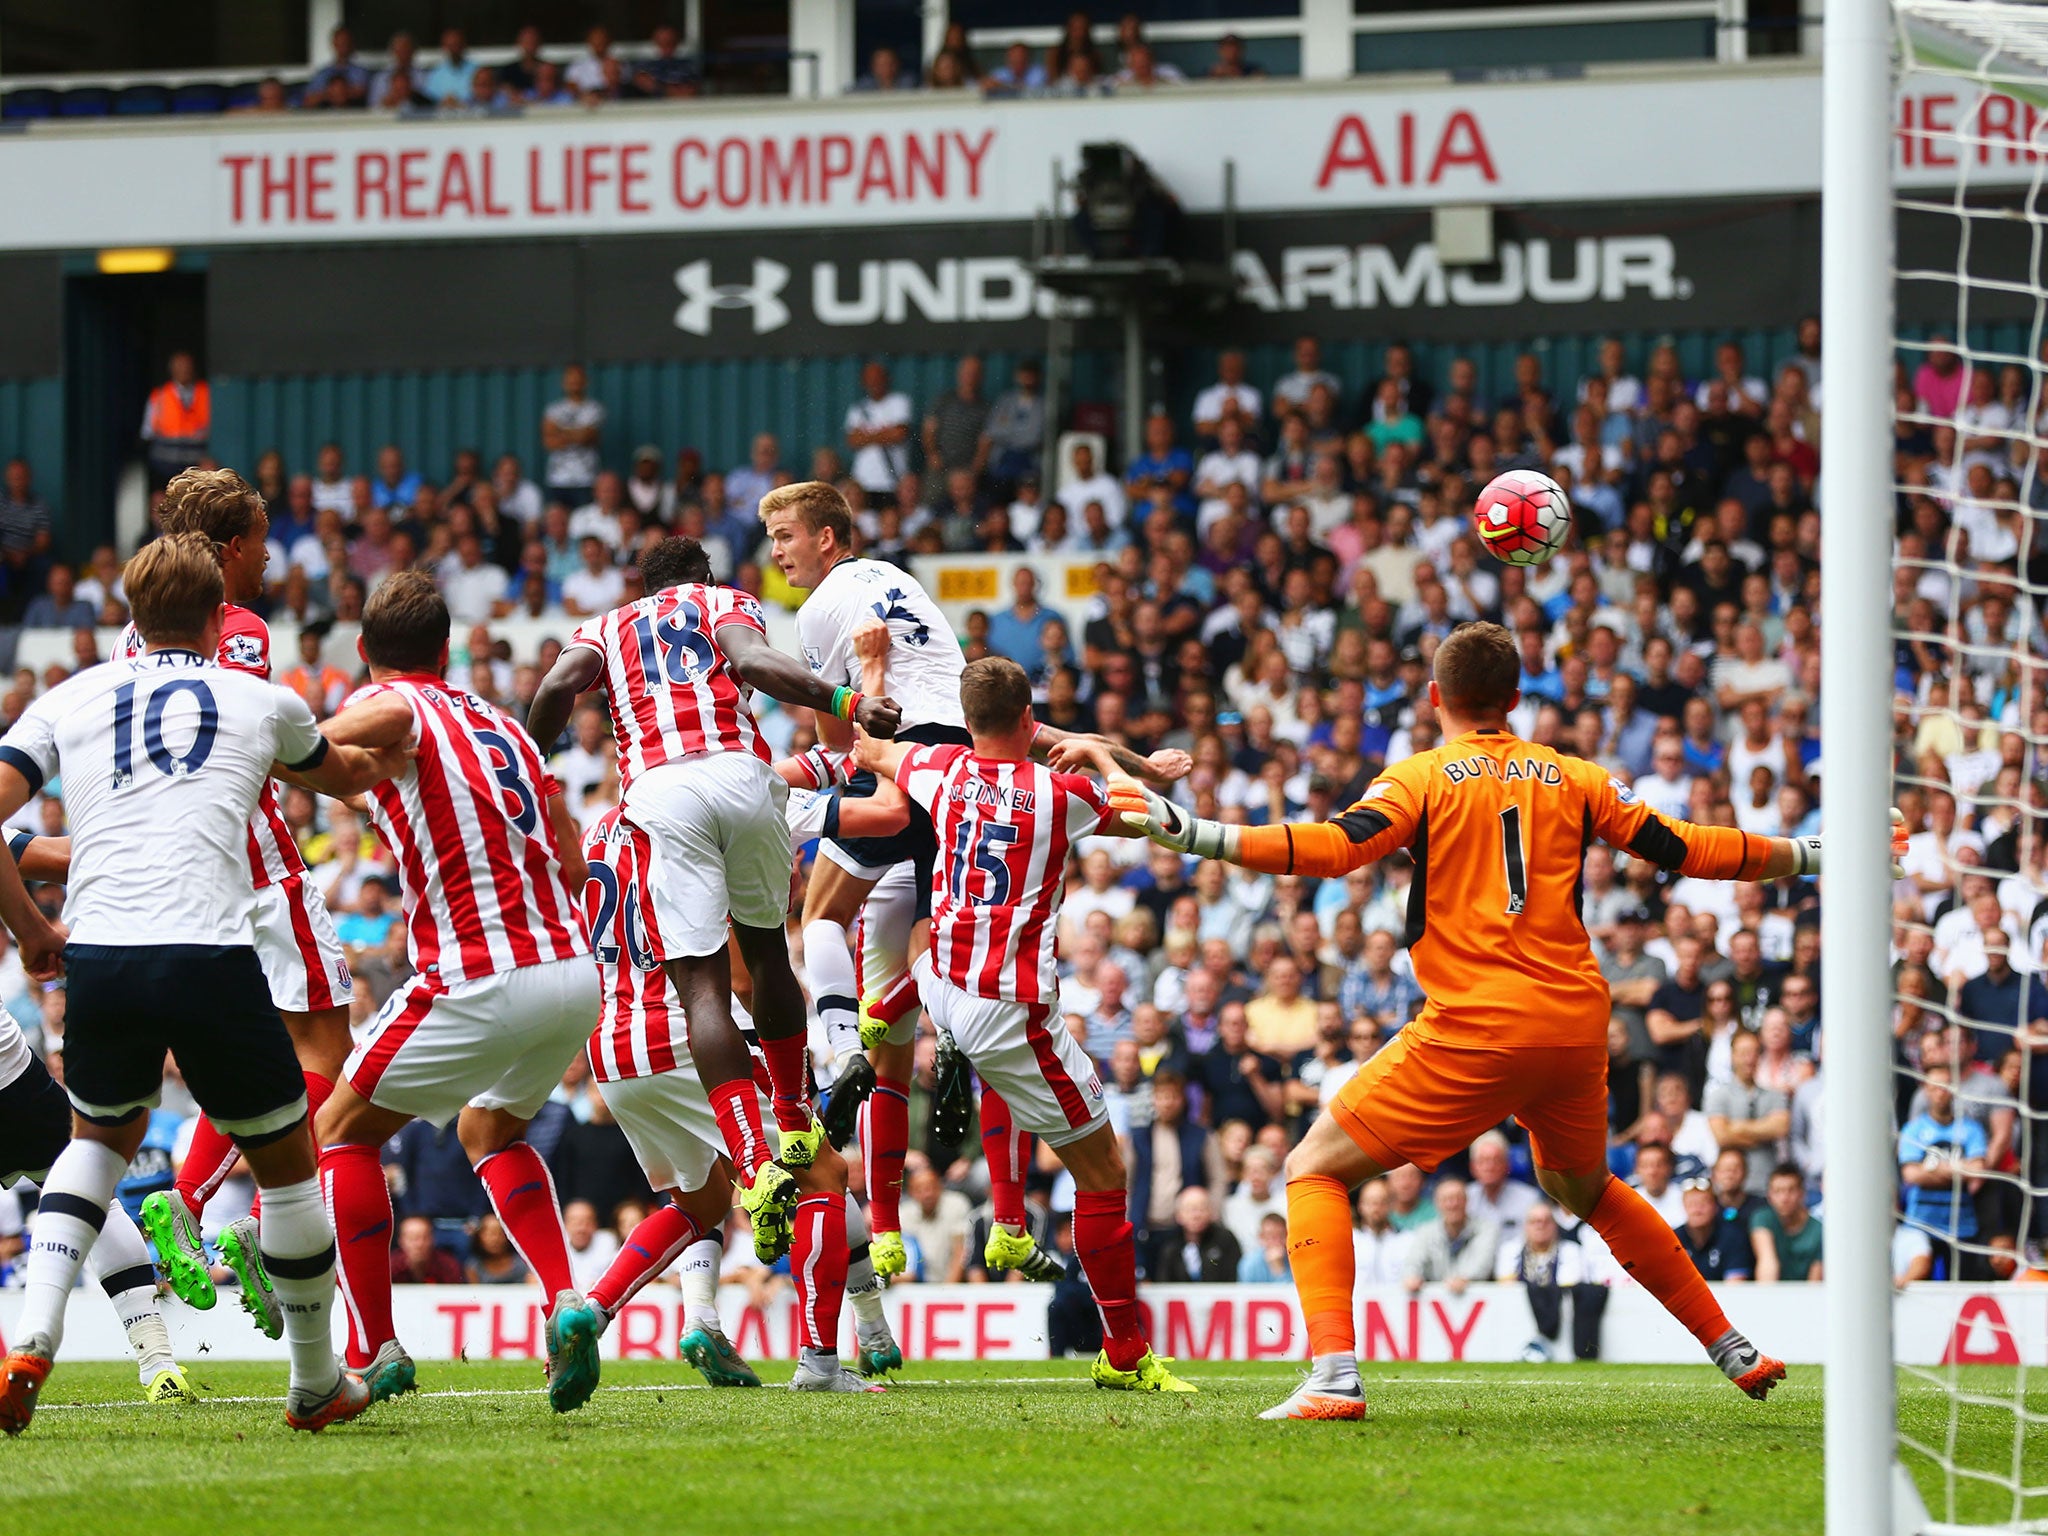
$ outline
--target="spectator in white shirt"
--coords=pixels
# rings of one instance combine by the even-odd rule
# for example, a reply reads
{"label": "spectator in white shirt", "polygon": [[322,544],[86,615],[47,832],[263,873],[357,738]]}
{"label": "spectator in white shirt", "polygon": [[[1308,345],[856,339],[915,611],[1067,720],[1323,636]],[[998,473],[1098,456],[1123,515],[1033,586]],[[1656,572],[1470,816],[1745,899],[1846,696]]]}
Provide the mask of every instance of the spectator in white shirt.
{"label": "spectator in white shirt", "polygon": [[544,501],[539,487],[524,475],[521,463],[517,456],[508,453],[500,456],[493,470],[492,484],[501,514],[513,517],[530,530],[539,525],[544,509]]}
{"label": "spectator in white shirt", "polygon": [[604,406],[588,397],[588,376],[582,365],[570,364],[562,373],[563,396],[547,406],[542,423],[542,440],[548,455],[545,476],[550,495],[574,507],[588,497],[600,471],[599,446],[605,415]]}
{"label": "spectator in white shirt", "polygon": [[624,507],[623,484],[617,473],[608,471],[600,474],[593,489],[591,501],[577,508],[570,519],[569,534],[574,540],[593,535],[603,541],[608,551],[615,554],[622,550],[623,530],[620,515]]}
{"label": "spectator in white shirt", "polygon": [[1246,361],[1242,351],[1228,350],[1220,355],[1218,367],[1218,382],[1202,390],[1197,397],[1192,414],[1198,436],[1209,438],[1217,436],[1219,424],[1234,410],[1241,422],[1258,422],[1261,414],[1262,400],[1259,390],[1245,383]]}
{"label": "spectator in white shirt", "polygon": [[605,541],[594,533],[584,535],[579,546],[583,565],[562,581],[562,597],[565,611],[572,616],[583,617],[607,612],[621,603],[624,593],[624,576],[613,563]]}
{"label": "spectator in white shirt", "polygon": [[442,563],[438,581],[453,621],[462,624],[483,623],[509,612],[509,575],[502,567],[485,559],[481,538],[473,531],[466,531],[457,538],[455,552]]}
{"label": "spectator in white shirt", "polygon": [[1071,477],[1060,488],[1056,499],[1067,509],[1069,523],[1074,526],[1083,525],[1085,508],[1091,503],[1100,503],[1109,528],[1120,528],[1126,519],[1126,504],[1122,487],[1116,478],[1097,467],[1092,448],[1083,442],[1074,447]]}
{"label": "spectator in white shirt", "polygon": [[1632,787],[1636,796],[1652,811],[1665,818],[1686,819],[1689,807],[1692,779],[1684,770],[1684,752],[1681,738],[1675,735],[1666,735],[1658,738],[1652,752],[1652,772],[1636,779]]}
{"label": "spectator in white shirt", "polygon": [[779,473],[779,442],[774,434],[764,432],[756,435],[751,444],[749,463],[731,470],[725,481],[725,512],[743,518],[755,518],[760,500],[775,487]]}
{"label": "spectator in white shirt", "polygon": [[861,370],[863,396],[849,408],[845,422],[845,439],[853,454],[851,476],[871,495],[892,497],[902,476],[910,471],[909,445],[913,410],[908,394],[891,390],[889,372],[881,363],[871,362]]}
{"label": "spectator in white shirt", "polygon": [[[1641,403],[1643,396],[1641,381],[1626,372],[1625,355],[1622,345],[1618,340],[1610,338],[1601,343],[1599,351],[1599,379],[1605,382],[1607,410],[1618,415],[1633,414]],[[1579,395],[1581,400],[1587,399],[1593,379],[1581,380]]]}
{"label": "spectator in white shirt", "polygon": [[1746,374],[1743,350],[1736,342],[1723,342],[1716,350],[1716,374],[1714,378],[1700,382],[1695,389],[1695,403],[1702,412],[1709,410],[1709,400],[1717,384],[1723,388],[1728,407],[1735,412],[1753,417],[1761,415],[1770,398],[1770,391],[1763,379]]}
{"label": "spectator in white shirt", "polygon": [[564,74],[565,84],[578,95],[606,94],[608,90],[607,62],[610,54],[611,40],[607,27],[599,25],[590,28],[586,36],[587,51],[569,64]]}
{"label": "spectator in white shirt", "polygon": [[1674,1179],[1675,1157],[1667,1142],[1650,1141],[1639,1144],[1632,1186],[1674,1230],[1684,1219],[1682,1196]]}
{"label": "spectator in white shirt", "polygon": [[313,507],[317,510],[332,509],[347,518],[353,508],[352,484],[345,473],[342,451],[337,443],[327,443],[320,448],[316,460],[316,475],[312,488]]}
{"label": "spectator in white shirt", "polygon": [[1334,395],[1341,395],[1342,383],[1338,377],[1321,367],[1319,342],[1312,336],[1301,336],[1294,345],[1294,369],[1275,383],[1272,392],[1272,408],[1277,418],[1306,411],[1311,393],[1319,385],[1327,386]]}
{"label": "spectator in white shirt", "polygon": [[1354,1228],[1354,1249],[1357,1285],[1362,1287],[1391,1286],[1401,1283],[1406,1272],[1409,1246],[1409,1234],[1394,1227],[1390,1219],[1392,1204],[1386,1178],[1375,1178],[1362,1187],[1357,1198],[1358,1221]]}
{"label": "spectator in white shirt", "polygon": [[1469,1155],[1471,1178],[1467,1193],[1471,1212],[1476,1219],[1492,1222],[1503,1233],[1519,1232],[1523,1219],[1540,1198],[1534,1187],[1510,1176],[1509,1147],[1505,1137],[1496,1131],[1484,1134],[1473,1143]]}
{"label": "spectator in white shirt", "polygon": [[1243,427],[1236,418],[1226,417],[1216,433],[1217,446],[1197,461],[1194,490],[1201,501],[1197,520],[1203,528],[1225,512],[1224,499],[1229,486],[1243,486],[1249,502],[1256,504],[1261,480],[1261,466],[1257,455],[1245,445]]}
{"label": "spectator in white shirt", "polygon": [[1260,1222],[1269,1214],[1286,1215],[1286,1196],[1280,1179],[1281,1161],[1270,1149],[1254,1145],[1244,1155],[1242,1180],[1224,1202],[1222,1221],[1247,1252],[1258,1250]]}

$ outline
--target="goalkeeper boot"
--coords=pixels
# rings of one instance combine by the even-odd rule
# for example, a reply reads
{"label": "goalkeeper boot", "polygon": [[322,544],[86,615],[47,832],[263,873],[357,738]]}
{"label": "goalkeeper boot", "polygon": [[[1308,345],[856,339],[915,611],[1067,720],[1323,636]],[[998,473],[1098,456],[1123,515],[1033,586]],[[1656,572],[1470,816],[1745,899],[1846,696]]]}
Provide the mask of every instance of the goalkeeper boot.
{"label": "goalkeeper boot", "polygon": [[235,1275],[240,1285],[242,1307],[260,1331],[273,1341],[283,1335],[283,1317],[260,1251],[257,1216],[241,1217],[221,1231],[218,1246],[222,1260]]}
{"label": "goalkeeper boot", "polygon": [[869,1244],[870,1260],[877,1276],[885,1280],[904,1273],[907,1268],[907,1251],[900,1231],[872,1231]]}
{"label": "goalkeeper boot", "polygon": [[381,1402],[416,1390],[416,1368],[412,1359],[396,1339],[384,1341],[375,1353],[369,1366],[359,1374],[370,1391],[372,1402]]}
{"label": "goalkeeper boot", "polygon": [[757,1168],[752,1183],[741,1190],[740,1204],[750,1220],[756,1257],[763,1265],[773,1265],[787,1253],[793,1239],[793,1214],[798,1195],[795,1179],[786,1169],[769,1161]]}
{"label": "goalkeeper boot", "polygon": [[288,1395],[285,1413],[287,1425],[293,1429],[316,1433],[333,1424],[347,1421],[360,1415],[376,1400],[371,1390],[358,1375],[342,1369],[333,1390],[319,1395],[294,1387]]}
{"label": "goalkeeper boot", "polygon": [[959,1050],[949,1032],[939,1030],[933,1069],[933,1099],[931,1111],[932,1140],[940,1146],[953,1147],[965,1139],[975,1108],[971,1069],[966,1055]]}
{"label": "goalkeeper boot", "polygon": [[759,1388],[763,1383],[717,1325],[700,1325],[689,1328],[678,1341],[679,1356],[704,1376],[708,1384],[714,1387]]}
{"label": "goalkeeper boot", "polygon": [[214,1307],[217,1295],[199,1225],[182,1195],[175,1188],[151,1193],[141,1205],[139,1225],[156,1251],[158,1267],[175,1295],[198,1311]]}
{"label": "goalkeeper boot", "polygon": [[1031,1281],[1056,1282],[1065,1277],[1066,1269],[1060,1258],[1039,1246],[1029,1232],[1012,1233],[1000,1225],[993,1225],[984,1248],[985,1267],[991,1272],[1015,1270]]}
{"label": "goalkeeper boot", "polygon": [[1317,1421],[1362,1420],[1367,1416],[1367,1404],[1361,1388],[1355,1385],[1347,1389],[1320,1385],[1312,1377],[1283,1402],[1260,1413],[1262,1420],[1313,1420]]}
{"label": "goalkeeper boot", "polygon": [[1709,1352],[1714,1362],[1732,1382],[1754,1400],[1764,1401],[1774,1386],[1785,1379],[1788,1370],[1781,1361],[1765,1356],[1739,1332],[1732,1328],[1712,1345]]}
{"label": "goalkeeper boot", "polygon": [[848,1055],[839,1070],[823,1107],[822,1120],[828,1139],[835,1148],[843,1148],[855,1133],[860,1109],[877,1086],[875,1069],[865,1053],[856,1051]]}
{"label": "goalkeeper boot", "polygon": [[1176,1377],[1166,1368],[1169,1363],[1148,1349],[1132,1370],[1122,1371],[1112,1365],[1105,1350],[1099,1353],[1091,1369],[1091,1377],[1096,1387],[1103,1389],[1159,1393],[1196,1393],[1198,1388]]}
{"label": "goalkeeper boot", "polygon": [[11,1436],[18,1436],[29,1426],[39,1400],[39,1394],[53,1367],[54,1346],[46,1334],[33,1334],[19,1340],[0,1363],[0,1430]]}
{"label": "goalkeeper boot", "polygon": [[198,1399],[182,1368],[174,1364],[155,1374],[144,1389],[145,1400],[152,1405],[193,1403]]}
{"label": "goalkeeper boot", "polygon": [[545,1327],[548,1356],[547,1392],[551,1408],[558,1413],[572,1412],[588,1401],[598,1385],[600,1373],[597,1344],[604,1329],[604,1319],[599,1310],[573,1289],[558,1293]]}

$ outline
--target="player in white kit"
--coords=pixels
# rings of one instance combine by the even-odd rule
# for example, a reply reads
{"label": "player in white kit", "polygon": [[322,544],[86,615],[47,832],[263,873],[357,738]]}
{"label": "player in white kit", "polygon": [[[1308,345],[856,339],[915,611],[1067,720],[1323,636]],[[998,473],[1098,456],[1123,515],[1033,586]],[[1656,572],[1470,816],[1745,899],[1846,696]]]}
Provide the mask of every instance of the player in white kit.
{"label": "player in white kit", "polygon": [[[284,1020],[303,1072],[310,1114],[316,1117],[350,1048],[349,1009],[353,985],[348,963],[319,889],[308,881],[304,861],[280,810],[275,783],[266,784],[248,823],[246,868],[255,892],[254,942],[273,1001]],[[159,518],[165,533],[197,532],[208,538],[222,567],[226,598],[217,663],[267,681],[270,675],[270,633],[262,618],[245,606],[263,595],[269,522],[263,498],[232,469],[191,469],[171,479]],[[142,1225],[159,1253],[165,1277],[182,1300],[202,1310],[217,1300],[199,1224],[204,1207],[239,1160],[233,1140],[202,1119],[193,1136],[174,1188],[149,1195],[141,1210]],[[243,1306],[266,1335],[278,1337],[282,1323],[257,1258],[254,1217],[243,1217],[219,1233],[220,1256],[237,1275]],[[115,647],[118,658],[138,655],[145,646],[132,622]]]}
{"label": "player in white kit", "polygon": [[[791,967],[784,930],[794,861],[783,815],[788,788],[776,773],[748,700],[756,687],[783,702],[837,715],[886,738],[898,725],[896,704],[827,685],[769,644],[759,603],[743,592],[711,583],[709,561],[694,540],[671,538],[641,557],[647,596],[579,626],[534,697],[528,726],[539,739],[556,740],[582,691],[602,685],[614,724],[626,816],[649,837],[651,910],[648,953],[666,967],[687,1012],[688,1042],[739,1180],[758,1255],[770,1264],[789,1249],[798,1190],[789,1168],[813,1161],[817,1146],[804,1053],[805,1007]],[[758,1035],[773,1083],[772,1109],[781,1141],[779,1156],[769,1148],[753,1083],[750,1056],[732,1016],[728,930],[754,981]]]}
{"label": "player in white kit", "polygon": [[[915,807],[905,831],[887,839],[828,839],[805,894],[804,945],[815,1005],[826,1028],[837,1071],[825,1116],[828,1135],[841,1145],[853,1129],[855,1112],[866,1105],[863,1145],[876,1269],[887,1275],[901,1272],[907,1262],[900,1231],[900,1186],[908,1133],[908,1088],[915,1041],[914,1011],[865,1034],[876,1043],[863,1047],[861,997],[878,998],[907,970],[914,926],[928,916],[936,843],[930,819]],[[958,640],[938,604],[900,567],[854,555],[851,513],[839,491],[824,482],[803,482],[771,490],[759,507],[776,563],[794,585],[809,591],[796,622],[806,662],[827,684],[855,687],[862,663],[853,638],[864,623],[879,620],[889,628],[886,680],[903,713],[896,739],[914,743],[968,745],[959,692],[963,660]],[[868,912],[870,934],[857,978],[847,935],[858,913],[893,867],[910,865],[908,926],[902,904],[886,901]],[[1146,781],[1162,785],[1188,771],[1184,753],[1148,760],[1117,747],[1118,765]],[[819,716],[819,736],[828,747],[843,751],[853,743],[851,725]],[[966,1087],[948,1037],[941,1035],[941,1090]],[[1040,757],[1067,734],[1045,726],[1031,748]],[[872,781],[865,775],[852,785],[856,792]]]}
{"label": "player in white kit", "polygon": [[[68,1296],[106,1221],[108,1208],[160,1097],[167,1048],[207,1117],[236,1140],[264,1192],[259,1256],[282,1305],[292,1363],[286,1422],[313,1431],[361,1412],[369,1392],[333,1358],[328,1310],[334,1294],[334,1238],[317,1185],[303,1078],[251,943],[254,899],[246,868],[246,821],[273,773],[337,797],[362,792],[403,756],[331,744],[297,696],[216,664],[224,583],[211,543],[189,532],[156,540],[128,563],[124,587],[148,650],[80,673],[41,697],[0,742],[0,818],[15,813],[46,781],[60,777],[72,833],[63,964],[69,973],[65,1086],[74,1110],[74,1135],[45,1180],[17,1332],[0,1373],[0,1429],[25,1430],[60,1345]],[[0,911],[16,934],[31,975],[49,971],[52,928],[27,902],[14,861],[0,861]]]}

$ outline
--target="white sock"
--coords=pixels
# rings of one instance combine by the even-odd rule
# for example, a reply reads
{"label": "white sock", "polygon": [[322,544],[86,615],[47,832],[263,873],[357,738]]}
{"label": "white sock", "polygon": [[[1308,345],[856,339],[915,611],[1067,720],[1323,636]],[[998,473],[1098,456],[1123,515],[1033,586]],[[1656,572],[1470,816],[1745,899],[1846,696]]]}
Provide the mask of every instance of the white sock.
{"label": "white sock", "polygon": [[849,1260],[845,1293],[855,1312],[857,1335],[866,1335],[886,1327],[882,1298],[885,1285],[875,1273],[869,1250],[871,1233],[864,1211],[850,1193],[846,1198]]}
{"label": "white sock", "polygon": [[1317,1355],[1313,1358],[1310,1384],[1319,1388],[1348,1391],[1355,1391],[1361,1388],[1354,1351]]}
{"label": "white sock", "polygon": [[716,1307],[716,1296],[719,1272],[724,1250],[721,1238],[715,1235],[702,1238],[688,1247],[682,1255],[680,1279],[684,1305],[684,1329],[700,1328],[723,1331]]}
{"label": "white sock", "polygon": [[263,1190],[258,1243],[278,1300],[291,1359],[290,1376],[292,1387],[324,1394],[332,1389],[339,1368],[333,1352],[331,1315],[335,1294],[336,1240],[315,1178]]}
{"label": "white sock", "polygon": [[858,1024],[858,984],[846,927],[834,921],[819,919],[803,925],[804,957],[814,1003],[835,1059],[859,1049]]}
{"label": "white sock", "polygon": [[43,1184],[41,1200],[33,1225],[26,1267],[23,1304],[15,1332],[16,1338],[46,1334],[54,1351],[62,1342],[65,1311],[71,1293],[105,1223],[116,1186],[128,1167],[128,1160],[109,1147],[93,1140],[75,1139],[66,1146]]}
{"label": "white sock", "polygon": [[100,1233],[85,1266],[86,1275],[106,1291],[138,1359],[140,1380],[146,1387],[157,1375],[176,1364],[167,1329],[158,1304],[155,1271],[142,1235],[123,1206],[116,1202],[110,1205]]}

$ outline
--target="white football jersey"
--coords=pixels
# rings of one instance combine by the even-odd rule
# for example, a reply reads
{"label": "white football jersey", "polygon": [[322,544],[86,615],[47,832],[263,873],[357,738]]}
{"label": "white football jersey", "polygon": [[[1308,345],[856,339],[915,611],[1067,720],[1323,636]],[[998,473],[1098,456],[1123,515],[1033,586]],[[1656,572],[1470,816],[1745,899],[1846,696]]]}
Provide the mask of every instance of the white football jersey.
{"label": "white football jersey", "polygon": [[186,650],[161,650],[92,667],[41,696],[0,742],[0,757],[37,787],[59,777],[73,847],[64,915],[73,943],[105,946],[251,944],[254,901],[247,852],[246,824],[275,762],[298,768],[318,763],[328,749],[303,698]]}
{"label": "white football jersey", "polygon": [[959,690],[964,660],[957,637],[937,604],[907,572],[887,562],[849,557],[831,567],[805,601],[796,618],[798,640],[809,668],[831,685],[859,688],[861,667],[852,642],[853,629],[866,618],[884,618],[892,635],[887,663],[888,693],[902,709],[901,728],[937,724],[965,730]]}

